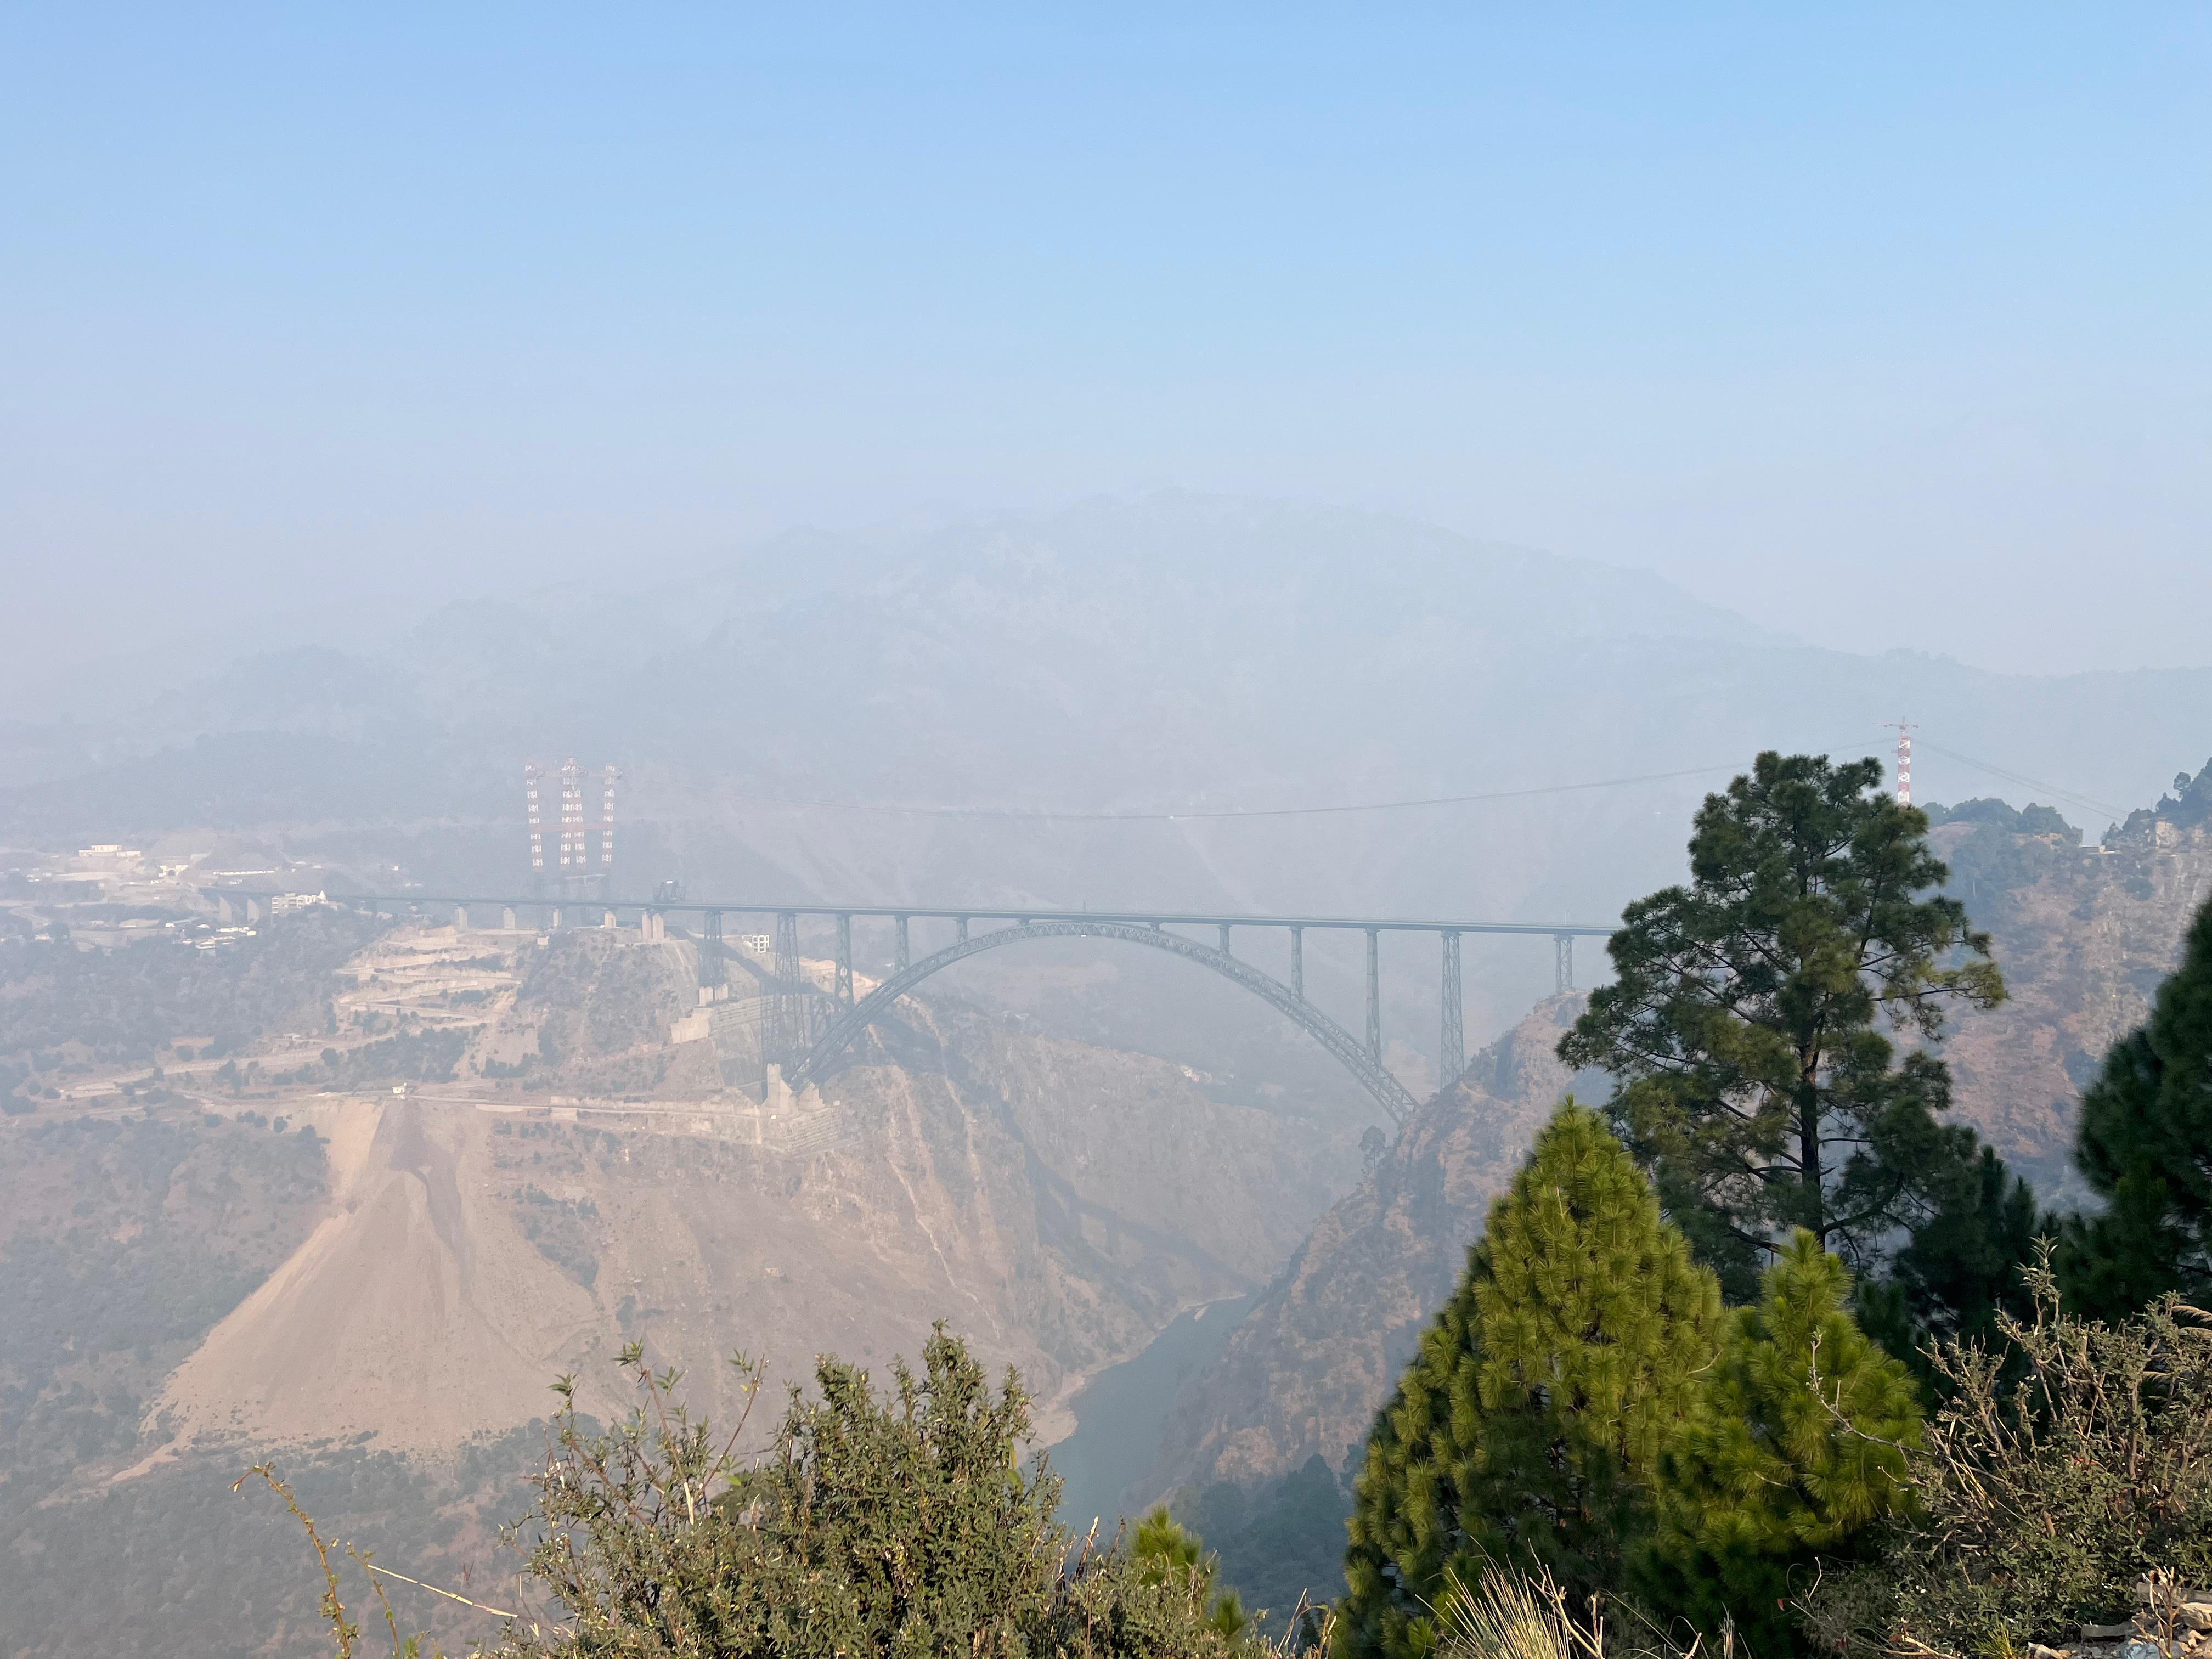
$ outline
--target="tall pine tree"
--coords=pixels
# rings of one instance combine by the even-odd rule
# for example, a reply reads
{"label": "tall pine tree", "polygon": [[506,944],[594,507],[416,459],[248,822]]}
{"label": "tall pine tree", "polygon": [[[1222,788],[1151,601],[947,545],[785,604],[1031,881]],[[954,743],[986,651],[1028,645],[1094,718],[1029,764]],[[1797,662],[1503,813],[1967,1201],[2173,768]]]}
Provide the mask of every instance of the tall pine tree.
{"label": "tall pine tree", "polygon": [[[1926,816],[1881,793],[1880,763],[1768,753],[1699,809],[1689,848],[1692,880],[1632,903],[1607,946],[1617,972],[1559,1046],[1569,1065],[1605,1068],[1622,1082],[1611,1108],[1615,1125],[1653,1171],[1670,1218],[1688,1232],[1736,1301],[1753,1297],[1762,1257],[1798,1225],[1852,1262],[1863,1264],[1935,1205],[1929,1188],[1966,1155],[1941,1123],[1950,1102],[1949,1073],[1933,1051],[1952,1002],[1989,1007],[2005,994],[1984,934],[1972,930],[1962,904],[1936,891],[1948,872],[1928,848]],[[1880,1024],[1903,1025],[1922,1041],[1901,1057]]]}
{"label": "tall pine tree", "polygon": [[1575,1596],[1620,1583],[1626,1546],[1649,1525],[1648,1484],[1662,1453],[1694,1408],[1723,1320],[1716,1279],[1692,1262],[1686,1240],[1662,1220],[1652,1188],[1597,1114],[1568,1099],[1546,1128],[1509,1190],[1496,1200],[1463,1276],[1374,1425],[1357,1489],[1346,1570],[1349,1593],[1337,1627],[1340,1654],[1401,1656],[1425,1653],[1435,1635],[1430,1608],[1449,1571],[1473,1583],[1485,1558],[1549,1570]]}
{"label": "tall pine tree", "polygon": [[1852,1283],[1842,1262],[1800,1229],[1764,1276],[1759,1305],[1735,1310],[1720,1360],[1710,1376],[1702,1412],[1662,1462],[1658,1528],[1637,1560],[1637,1586],[1649,1606],[1715,1634],[1731,1619],[1750,1653],[1776,1657],[1803,1645],[1784,1605],[1809,1583],[1815,1562],[1848,1560],[1854,1538],[1873,1522],[1908,1511],[1907,1451],[1919,1443],[1922,1414],[1912,1375],[1859,1329],[1849,1311]]}
{"label": "tall pine tree", "polygon": [[2212,902],[2207,902],[2190,927],[2179,969],[2160,988],[2150,1020],[2113,1048],[2097,1081],[2084,1097],[2075,1161],[2091,1187],[2106,1200],[2103,1213],[2069,1223],[2058,1259],[2061,1285],[2072,1311],[2116,1322],[2171,1290],[2199,1300],[2212,1291]]}

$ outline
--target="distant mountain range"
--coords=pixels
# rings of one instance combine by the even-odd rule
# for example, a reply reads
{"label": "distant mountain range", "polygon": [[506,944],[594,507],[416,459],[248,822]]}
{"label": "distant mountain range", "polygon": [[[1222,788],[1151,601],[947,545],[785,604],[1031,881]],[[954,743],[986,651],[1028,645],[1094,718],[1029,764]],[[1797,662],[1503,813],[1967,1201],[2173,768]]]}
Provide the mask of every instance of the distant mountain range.
{"label": "distant mountain range", "polygon": [[[574,587],[444,609],[367,651],[264,639],[222,669],[119,718],[0,728],[0,840],[43,844],[206,825],[327,843],[424,882],[510,883],[522,873],[520,773],[526,757],[618,764],[626,775],[621,882],[635,891],[677,877],[696,890],[931,902],[1200,905],[1600,922],[1676,872],[1693,801],[1764,746],[1881,752],[1885,720],[1920,721],[1923,793],[2037,793],[1948,757],[1969,756],[2091,801],[2133,802],[2212,745],[2212,669],[2043,678],[1990,674],[1941,658],[1821,651],[1771,634],[1647,574],[1490,544],[1380,514],[1182,494],[850,536],[791,533],[680,577]],[[1542,950],[1498,947],[1469,960],[1472,1024],[1494,1034],[1551,985]],[[947,807],[1113,814],[1236,812],[1468,795],[1502,799],[1371,813],[1128,819],[941,816]],[[1392,964],[1394,1028],[1427,1042],[1433,968]],[[2102,828],[2081,799],[2059,799],[2073,819]],[[1516,794],[1627,778],[1619,787]]]}

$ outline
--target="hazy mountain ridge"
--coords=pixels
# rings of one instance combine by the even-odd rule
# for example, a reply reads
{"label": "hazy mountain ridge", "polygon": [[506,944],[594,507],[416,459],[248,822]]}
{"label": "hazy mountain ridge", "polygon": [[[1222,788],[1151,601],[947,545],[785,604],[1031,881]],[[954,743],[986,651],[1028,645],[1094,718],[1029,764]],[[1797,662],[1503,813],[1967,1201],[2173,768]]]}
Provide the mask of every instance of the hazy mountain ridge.
{"label": "hazy mountain ridge", "polygon": [[[1791,644],[1643,574],[1492,546],[1379,514],[1174,494],[857,536],[795,532],[678,579],[447,608],[370,657],[289,646],[147,711],[148,728],[190,743],[0,795],[0,834],[33,843],[137,838],[171,824],[238,828],[392,884],[504,890],[524,879],[520,776],[526,757],[623,768],[617,888],[635,896],[673,876],[700,894],[886,902],[1152,906],[1605,921],[1630,897],[1675,878],[1694,802],[1763,745],[1880,753],[1885,719],[1923,721],[1922,787],[1955,798],[1990,789],[1935,745],[2124,801],[2205,745],[2197,710],[2212,706],[2212,670],[2045,678],[1998,676],[1913,653],[1859,656]],[[1370,815],[1091,822],[844,811],[795,802],[1143,811],[1271,808],[1512,792],[1627,777],[1638,785]],[[1546,955],[1491,942],[1468,966],[1472,1030],[1498,1033],[1551,985]],[[1426,1049],[1434,1032],[1434,969],[1395,951],[1383,969],[1389,1026]],[[1121,1040],[1146,1047],[1149,1024],[1138,976]],[[1316,963],[1324,994],[1357,995],[1356,968]]]}
{"label": "hazy mountain ridge", "polygon": [[[1417,523],[1350,512],[1170,493],[1139,502],[1095,501],[1054,515],[969,521],[880,544],[810,532],[783,537],[679,582],[451,606],[369,655],[302,643],[259,652],[140,711],[138,730],[176,743],[230,732],[315,732],[340,742],[441,742],[483,755],[599,753],[641,767],[879,792],[897,784],[921,800],[1003,799],[1019,805],[1312,805],[1316,776],[1431,787],[1571,781],[1582,768],[1632,756],[1679,762],[1685,720],[1708,725],[1714,742],[1778,717],[1846,725],[1874,739],[1870,694],[1942,710],[1960,746],[1998,738],[1988,716],[2008,708],[2034,720],[2057,768],[2083,737],[2130,746],[2119,713],[2153,714],[2212,670],[2044,679],[1998,676],[1907,653],[1860,658],[1782,641],[1647,574],[1477,543]],[[390,799],[398,817],[477,808],[443,784]]]}

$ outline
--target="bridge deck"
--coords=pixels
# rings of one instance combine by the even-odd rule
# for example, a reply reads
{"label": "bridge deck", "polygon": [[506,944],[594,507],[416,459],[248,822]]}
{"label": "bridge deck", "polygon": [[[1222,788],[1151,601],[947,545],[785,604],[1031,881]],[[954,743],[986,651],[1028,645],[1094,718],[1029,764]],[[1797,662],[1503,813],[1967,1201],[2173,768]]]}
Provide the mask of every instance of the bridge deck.
{"label": "bridge deck", "polygon": [[[668,913],[929,919],[1068,922],[1100,921],[1125,925],[1291,928],[1601,937],[1616,931],[1612,926],[1546,922],[1512,922],[1332,915],[1267,915],[1164,910],[1070,910],[1046,907],[996,904],[945,906],[872,903],[819,903],[691,899],[667,900],[594,896],[513,896],[417,891],[395,894],[331,894],[333,903],[380,905],[450,905],[650,910]],[[274,896],[243,887],[208,890],[251,897]]]}
{"label": "bridge deck", "polygon": [[[1573,989],[1572,952],[1576,937],[1607,937],[1612,927],[1568,923],[1158,910],[1072,910],[1018,905],[943,906],[536,895],[518,896],[416,891],[331,896],[335,903],[383,908],[451,907],[459,927],[467,927],[471,908],[599,915],[611,925],[620,909],[635,913],[646,938],[665,937],[660,919],[671,912],[699,915],[703,923],[697,963],[702,992],[725,984],[725,919],[732,915],[775,917],[775,973],[765,992],[777,1057],[795,1085],[813,1081],[900,994],[927,976],[973,954],[1026,939],[1094,934],[1164,950],[1206,965],[1271,1002],[1322,1042],[1401,1126],[1416,1109],[1413,1098],[1383,1064],[1379,937],[1383,932],[1438,935],[1442,968],[1438,1077],[1449,1083],[1465,1065],[1461,935],[1548,936],[1555,942],[1555,991]],[[1306,999],[1303,933],[1310,928],[1365,933],[1365,1030],[1363,1042]],[[797,920],[803,915],[835,920],[836,1017],[827,1032],[814,1032],[810,1005],[814,995],[800,957]],[[854,998],[852,920],[879,918],[896,924],[895,970],[868,997]],[[1290,981],[1285,984],[1232,954],[1231,935],[1235,929],[1281,929],[1290,933]],[[912,958],[909,923],[919,918],[957,922],[957,942],[916,962]],[[258,901],[274,909],[278,893],[240,886],[203,890],[223,905],[243,899],[252,919]],[[1215,928],[1219,943],[1210,947],[1170,928]],[[975,920],[1012,924],[971,933]]]}

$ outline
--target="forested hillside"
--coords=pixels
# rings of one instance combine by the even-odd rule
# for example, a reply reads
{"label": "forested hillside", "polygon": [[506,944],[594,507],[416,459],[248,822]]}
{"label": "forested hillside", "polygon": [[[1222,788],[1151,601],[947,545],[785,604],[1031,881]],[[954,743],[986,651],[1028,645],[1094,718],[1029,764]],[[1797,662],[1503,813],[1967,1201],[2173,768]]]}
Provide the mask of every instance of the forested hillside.
{"label": "forested hillside", "polygon": [[[1147,1475],[1143,1495],[1168,1492],[1223,1553],[1226,1577],[1261,1600],[1281,1605],[1303,1587],[1334,1593],[1359,1441],[1481,1231],[1484,1212],[1572,1079],[1552,1051],[1582,1000],[1548,1002],[1474,1062],[1459,1089],[1430,1103],[1379,1164],[1322,1218],[1235,1334],[1221,1358],[1182,1389],[1160,1465]],[[2093,846],[2054,809],[1981,799],[1931,809],[1933,847],[1951,866],[1948,890],[1965,900],[1975,925],[1987,927],[2010,994],[1996,1009],[1962,1012],[1942,1048],[1955,1076],[1955,1116],[1978,1128],[2010,1164],[2038,1182],[2048,1203],[2086,1195],[2069,1163],[2081,1097],[2115,1041],[2148,1016],[2152,996],[2178,963],[2185,930],[2212,891],[2212,763]],[[1583,1097],[1603,1097],[1606,1079],[1583,1078]]]}

